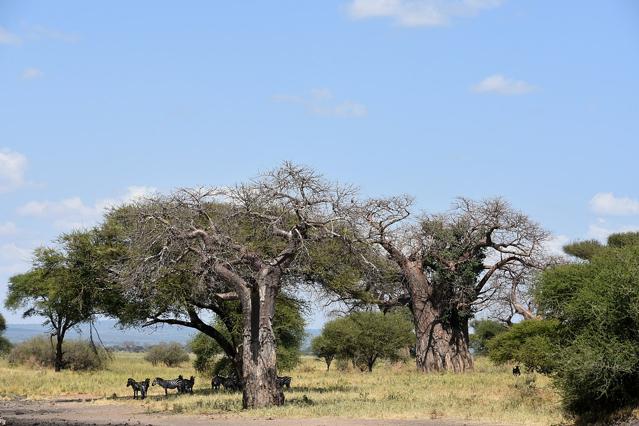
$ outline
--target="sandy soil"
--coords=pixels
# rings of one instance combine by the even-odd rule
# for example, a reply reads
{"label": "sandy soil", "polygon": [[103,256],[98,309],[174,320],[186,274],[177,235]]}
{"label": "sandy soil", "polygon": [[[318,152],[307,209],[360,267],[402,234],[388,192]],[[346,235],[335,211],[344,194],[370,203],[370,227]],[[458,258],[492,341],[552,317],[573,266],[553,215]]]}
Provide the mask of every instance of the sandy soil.
{"label": "sandy soil", "polygon": [[77,399],[57,399],[59,400],[36,401],[20,400],[0,401],[0,425],[37,425],[41,426],[60,425],[138,425],[169,426],[173,425],[188,426],[213,425],[230,426],[273,426],[277,425],[290,426],[344,426],[348,425],[361,426],[415,426],[419,425],[430,426],[498,426],[485,423],[461,422],[446,420],[377,420],[322,418],[318,419],[252,419],[233,417],[198,415],[150,414],[131,404],[95,404],[91,400]]}

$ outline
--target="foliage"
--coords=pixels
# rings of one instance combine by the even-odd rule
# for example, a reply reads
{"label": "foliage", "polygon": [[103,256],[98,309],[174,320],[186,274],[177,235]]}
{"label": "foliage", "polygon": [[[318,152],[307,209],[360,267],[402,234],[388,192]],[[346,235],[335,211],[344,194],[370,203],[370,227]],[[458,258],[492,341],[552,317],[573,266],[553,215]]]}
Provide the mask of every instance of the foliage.
{"label": "foliage", "polygon": [[9,352],[12,346],[12,345],[7,338],[3,336],[3,334],[6,329],[6,323],[4,318],[0,313],[0,356],[4,355]]}
{"label": "foliage", "polygon": [[607,246],[603,246],[585,262],[558,266],[544,273],[537,289],[536,297],[540,311],[545,317],[558,321],[555,377],[563,396],[565,405],[570,412],[586,416],[604,413],[621,407],[639,404],[639,233],[610,235]]}
{"label": "foliage", "polygon": [[[15,365],[19,364],[34,367],[53,367],[55,362],[55,352],[51,341],[43,336],[38,336],[15,345],[12,349],[8,356],[9,363]],[[84,341],[75,341],[71,340],[64,343],[64,368],[76,371],[88,371],[97,370],[105,368],[107,357],[105,351],[96,351],[94,347],[88,342]]]}
{"label": "foliage", "polygon": [[174,342],[172,343],[162,343],[150,347],[144,358],[146,360],[155,366],[161,363],[168,367],[177,366],[189,360],[189,353],[179,344]]}
{"label": "foliage", "polygon": [[[413,325],[400,310],[384,314],[380,312],[356,312],[346,317],[336,319],[325,324],[319,342],[316,337],[314,345],[317,349],[321,347],[326,350],[325,354],[333,353],[340,357],[349,359],[362,369],[372,370],[374,365],[378,359],[387,359],[393,361],[401,359],[401,350],[406,348],[414,342]],[[321,357],[329,364],[325,355]]]}
{"label": "foliage", "polygon": [[498,364],[502,364],[511,361],[522,364],[529,370],[544,373],[551,373],[556,367],[556,354],[558,350],[557,343],[557,332],[558,322],[554,320],[527,320],[513,325],[510,329],[497,335],[486,343],[489,358]]}
{"label": "foliage", "polygon": [[488,351],[487,342],[496,336],[508,330],[508,328],[503,324],[497,321],[491,320],[474,320],[471,324],[474,330],[473,334],[470,335],[470,343],[471,347],[474,351],[475,355],[486,355]]}
{"label": "foliage", "polygon": [[91,321],[95,315],[100,313],[105,305],[118,304],[116,293],[109,285],[105,277],[109,247],[100,241],[104,235],[94,231],[79,231],[63,235],[58,239],[58,247],[42,247],[35,249],[31,271],[10,277],[8,293],[5,305],[12,310],[24,309],[23,317],[37,316],[45,318],[44,325],[50,328],[57,341],[54,367],[58,372],[65,363],[61,349],[66,332],[81,323]]}
{"label": "foliage", "polygon": [[[305,322],[302,314],[305,308],[303,302],[281,293],[276,299],[276,306],[273,327],[277,345],[277,369],[281,371],[293,369],[299,362],[301,353],[301,346],[304,340],[305,332],[304,333]],[[228,375],[234,373],[229,366],[230,360],[215,340],[203,333],[198,333],[190,343],[191,349],[196,356],[194,366],[197,371],[203,373]],[[242,314],[238,302],[228,302],[229,306],[234,304],[233,309],[229,309],[229,315],[223,320],[218,317],[212,326],[221,331],[226,340],[240,344],[242,335]],[[223,355],[222,359],[217,359],[218,355]]]}

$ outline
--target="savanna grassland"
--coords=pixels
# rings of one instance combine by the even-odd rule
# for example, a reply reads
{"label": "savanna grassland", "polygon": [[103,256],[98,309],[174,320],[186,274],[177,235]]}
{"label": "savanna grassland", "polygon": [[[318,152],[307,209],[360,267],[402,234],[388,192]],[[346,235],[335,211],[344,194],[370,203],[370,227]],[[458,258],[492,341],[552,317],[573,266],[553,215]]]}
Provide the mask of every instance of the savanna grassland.
{"label": "savanna grassland", "polygon": [[[335,366],[327,374],[324,363],[311,357],[305,357],[299,367],[285,374],[293,377],[292,388],[286,391],[287,402],[283,407],[245,411],[241,410],[241,393],[213,392],[210,387],[210,378],[199,376],[189,364],[174,368],[152,365],[144,360],[142,354],[116,353],[106,370],[95,372],[81,372],[63,371],[57,374],[51,370],[9,365],[5,360],[0,360],[0,398],[44,399],[66,397],[96,398],[95,404],[135,404],[150,412],[213,414],[270,418],[291,418],[330,417],[393,419],[423,419],[446,418],[514,424],[555,424],[563,421],[559,398],[547,378],[537,375],[513,377],[508,367],[496,367],[484,359],[478,359],[474,373],[418,375],[412,364],[379,364],[371,374],[348,369],[339,371]],[[140,380],[147,377],[176,378],[179,374],[196,377],[194,395],[177,395],[172,391],[167,399],[161,387],[150,387],[149,398],[143,401],[132,400],[132,390],[125,386],[128,376]]]}

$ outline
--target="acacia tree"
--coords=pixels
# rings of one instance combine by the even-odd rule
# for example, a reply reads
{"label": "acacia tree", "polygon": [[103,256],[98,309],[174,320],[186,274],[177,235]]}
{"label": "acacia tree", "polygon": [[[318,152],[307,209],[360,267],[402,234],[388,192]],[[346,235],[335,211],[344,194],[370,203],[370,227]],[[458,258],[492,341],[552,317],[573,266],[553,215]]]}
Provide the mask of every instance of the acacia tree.
{"label": "acacia tree", "polygon": [[87,268],[83,268],[76,264],[77,254],[74,250],[74,244],[78,238],[84,238],[82,233],[64,235],[60,241],[64,244],[60,249],[52,248],[39,248],[35,250],[32,270],[26,273],[10,277],[7,297],[5,304],[9,309],[16,310],[24,307],[23,317],[41,316],[45,318],[44,325],[51,329],[51,337],[56,337],[54,365],[55,371],[60,371],[64,367],[63,350],[63,342],[68,330],[84,322],[90,321],[96,312],[97,288]]}
{"label": "acacia tree", "polygon": [[452,210],[446,214],[421,216],[411,221],[412,198],[404,196],[353,203],[348,209],[352,229],[358,241],[365,241],[380,248],[396,268],[399,277],[395,281],[368,285],[383,309],[402,304],[407,305],[412,313],[416,336],[416,361],[418,369],[425,372],[448,370],[460,372],[474,368],[469,346],[468,322],[478,308],[493,300],[508,280],[507,275],[513,273],[519,275],[525,269],[542,267],[545,260],[542,243],[548,238],[548,233],[522,213],[514,210],[502,199],[494,199],[477,202],[460,198]]}
{"label": "acacia tree", "polygon": [[197,283],[218,300],[239,300],[242,309],[243,329],[241,349],[243,392],[243,406],[247,408],[281,405],[284,401],[283,391],[276,385],[276,343],[272,324],[276,297],[283,285],[294,281],[297,270],[301,271],[309,243],[334,235],[332,228],[337,219],[335,211],[345,197],[351,197],[353,190],[328,183],[312,170],[286,163],[282,167],[263,175],[254,181],[230,188],[226,187],[191,190],[184,189],[167,196],[160,196],[138,203],[131,209],[130,258],[121,274],[122,281],[129,289],[179,274],[181,264],[186,260],[191,270],[198,278]]}

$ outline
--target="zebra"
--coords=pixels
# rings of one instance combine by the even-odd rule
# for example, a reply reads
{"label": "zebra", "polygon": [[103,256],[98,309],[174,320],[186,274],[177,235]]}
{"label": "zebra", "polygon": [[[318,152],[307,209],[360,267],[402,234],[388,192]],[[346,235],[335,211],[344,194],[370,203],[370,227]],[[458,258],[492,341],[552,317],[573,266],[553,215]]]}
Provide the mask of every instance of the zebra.
{"label": "zebra", "polygon": [[235,391],[240,390],[241,388],[241,382],[235,377],[230,377],[228,378],[224,378],[222,384],[226,390]]}
{"label": "zebra", "polygon": [[178,393],[184,379],[181,375],[177,379],[167,380],[157,377],[153,380],[152,385],[155,386],[156,384],[165,389],[165,396],[169,395],[167,389],[178,389]]}
{"label": "zebra", "polygon": [[137,382],[132,378],[127,379],[127,387],[132,387],[134,394],[133,399],[137,399],[138,393],[139,391],[141,395],[141,399],[145,399],[149,385],[150,380],[151,379],[147,378],[143,381]]}
{"label": "zebra", "polygon": [[216,391],[219,390],[220,386],[223,385],[224,381],[228,379],[227,378],[223,376],[216,375],[212,378],[211,385],[212,389]]}
{"label": "zebra", "polygon": [[183,379],[181,384],[178,388],[178,392],[185,393],[193,393],[193,388],[195,379],[194,376],[190,376],[190,378],[188,379]]}
{"label": "zebra", "polygon": [[289,376],[278,376],[276,380],[277,386],[280,387],[286,386],[288,390],[289,388],[290,390],[291,382],[291,377]]}

